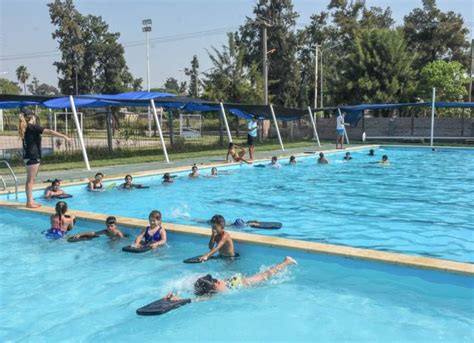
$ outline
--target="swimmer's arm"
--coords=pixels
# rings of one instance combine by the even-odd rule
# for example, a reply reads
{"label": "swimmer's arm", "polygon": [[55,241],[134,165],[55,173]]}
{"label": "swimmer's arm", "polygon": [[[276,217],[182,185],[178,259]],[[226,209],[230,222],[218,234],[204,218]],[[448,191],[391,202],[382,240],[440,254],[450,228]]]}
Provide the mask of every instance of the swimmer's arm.
{"label": "swimmer's arm", "polygon": [[291,264],[297,263],[292,259],[287,258],[278,264],[273,266],[262,272],[261,272],[249,277],[243,277],[242,280],[243,285],[248,286],[250,286],[261,283],[267,280],[274,275],[284,270]]}
{"label": "swimmer's arm", "polygon": [[227,241],[228,240],[224,238],[223,237],[213,249],[212,249],[206,254],[200,257],[200,260],[205,261],[210,257],[220,250],[224,245]]}
{"label": "swimmer's arm", "polygon": [[215,234],[213,230],[208,244],[209,249],[213,249],[213,248],[215,244]]}
{"label": "swimmer's arm", "polygon": [[44,198],[49,199],[53,196],[52,192],[49,190],[45,190],[44,197]]}
{"label": "swimmer's arm", "polygon": [[146,231],[146,229],[142,229],[142,230],[135,240],[132,246],[137,247],[139,247],[141,245],[141,241],[143,240],[144,235]]}
{"label": "swimmer's arm", "polygon": [[161,230],[161,237],[160,241],[150,244],[149,245],[152,249],[157,248],[157,247],[165,245],[167,241],[167,236],[166,231],[163,227]]}

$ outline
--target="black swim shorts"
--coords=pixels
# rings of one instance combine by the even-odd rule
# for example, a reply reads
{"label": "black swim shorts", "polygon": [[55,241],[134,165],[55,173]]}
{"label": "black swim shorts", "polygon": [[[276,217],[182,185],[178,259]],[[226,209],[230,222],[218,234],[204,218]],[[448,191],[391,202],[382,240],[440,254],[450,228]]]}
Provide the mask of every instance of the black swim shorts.
{"label": "black swim shorts", "polygon": [[40,160],[38,159],[25,159],[24,161],[27,166],[39,164],[40,162]]}
{"label": "black swim shorts", "polygon": [[254,137],[248,134],[247,137],[247,144],[250,146],[256,145],[255,144],[256,137]]}

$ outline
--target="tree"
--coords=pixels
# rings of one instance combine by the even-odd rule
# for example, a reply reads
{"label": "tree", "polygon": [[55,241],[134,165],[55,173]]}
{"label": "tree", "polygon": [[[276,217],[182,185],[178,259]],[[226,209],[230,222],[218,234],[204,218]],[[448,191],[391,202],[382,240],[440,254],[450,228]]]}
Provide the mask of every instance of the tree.
{"label": "tree", "polygon": [[58,85],[63,94],[75,94],[77,89],[77,93],[114,93],[140,89],[142,80],[133,78],[126,64],[123,46],[117,42],[121,34],[109,32],[109,27],[101,17],[89,15],[85,16],[78,12],[74,5],[72,0],[55,0],[48,5],[52,24],[57,27],[51,36],[58,41],[62,57],[61,61],[53,62],[60,76]]}
{"label": "tree", "polygon": [[427,64],[421,71],[421,81],[419,91],[424,97],[429,99],[431,96],[432,88],[436,86],[436,96],[438,100],[447,101],[457,101],[468,93],[465,86],[469,81],[465,70],[461,63],[457,62],[447,62],[442,60],[438,60]]}
{"label": "tree", "polygon": [[414,72],[412,68],[413,56],[407,49],[407,44],[400,30],[376,29],[362,31],[356,35],[350,52],[343,62],[343,72],[340,85],[340,99],[346,103],[375,102],[400,102],[412,100],[414,88]]}
{"label": "tree", "polygon": [[24,95],[25,94],[26,96],[26,82],[30,76],[30,75],[27,70],[27,67],[23,65],[20,65],[16,70],[16,75],[19,82],[23,84]]}
{"label": "tree", "polygon": [[447,12],[443,12],[436,7],[436,0],[422,0],[423,7],[414,9],[410,14],[404,17],[404,25],[403,29],[407,38],[409,48],[417,54],[417,58],[415,62],[415,68],[420,69],[429,62],[439,59],[444,59],[448,61],[459,61],[466,67],[470,66],[467,51],[469,47],[469,42],[468,38],[469,30],[464,24],[462,16],[451,11]]}
{"label": "tree", "polygon": [[297,38],[294,30],[298,14],[294,11],[292,1],[290,0],[259,0],[255,6],[253,11],[255,18],[247,18],[245,24],[239,28],[239,32],[236,36],[236,40],[239,45],[245,48],[246,54],[244,60],[245,65],[249,68],[255,63],[260,73],[263,73],[262,54],[262,42],[261,29],[262,25],[267,25],[267,39],[268,51],[273,51],[269,56],[268,72],[269,86],[269,95],[274,103],[278,105],[297,106],[299,102],[298,97],[299,93],[300,77],[299,66],[296,60]]}
{"label": "tree", "polygon": [[58,89],[53,86],[44,83],[40,84],[39,80],[35,77],[34,76],[31,83],[28,87],[29,92],[33,95],[58,95],[60,94]]}
{"label": "tree", "polygon": [[185,68],[185,75],[189,76],[190,78],[188,93],[189,96],[197,98],[199,97],[199,62],[197,56],[198,55],[194,55],[192,60],[191,63],[191,68]]}
{"label": "tree", "polygon": [[4,78],[0,78],[0,94],[9,94],[16,95],[21,93],[21,88],[17,86],[19,85],[17,83],[10,81]]}
{"label": "tree", "polygon": [[228,46],[223,46],[221,51],[213,47],[212,52],[208,52],[209,57],[214,65],[211,72],[205,74],[207,79],[204,81],[205,97],[212,100],[221,101],[243,103],[251,103],[260,102],[263,94],[262,79],[254,63],[249,69],[244,64],[245,48],[241,46],[236,42],[234,34],[228,32]]}
{"label": "tree", "polygon": [[165,92],[175,94],[179,94],[180,92],[180,86],[178,80],[172,77],[168,77],[164,84],[164,86]]}

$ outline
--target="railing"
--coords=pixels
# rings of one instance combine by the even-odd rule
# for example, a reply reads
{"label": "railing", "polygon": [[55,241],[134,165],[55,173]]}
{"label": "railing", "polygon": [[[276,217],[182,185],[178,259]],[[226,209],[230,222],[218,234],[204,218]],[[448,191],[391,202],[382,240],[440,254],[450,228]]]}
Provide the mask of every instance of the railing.
{"label": "railing", "polygon": [[[15,184],[15,199],[18,200],[18,180],[16,175],[7,160],[0,160],[0,163],[4,163],[6,165],[10,172],[13,177]],[[2,182],[4,187],[5,190],[6,188],[6,184],[3,178],[3,177],[0,176]]]}

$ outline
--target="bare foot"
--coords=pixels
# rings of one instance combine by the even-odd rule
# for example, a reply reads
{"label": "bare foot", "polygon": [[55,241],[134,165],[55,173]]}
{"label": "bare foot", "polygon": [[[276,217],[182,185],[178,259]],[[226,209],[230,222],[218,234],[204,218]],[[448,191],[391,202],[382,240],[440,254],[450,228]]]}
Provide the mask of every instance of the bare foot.
{"label": "bare foot", "polygon": [[289,264],[297,264],[297,261],[291,257],[289,256],[288,255],[285,259],[285,263],[286,262]]}
{"label": "bare foot", "polygon": [[26,207],[29,208],[38,208],[42,206],[40,204],[32,203],[30,204],[26,204]]}

